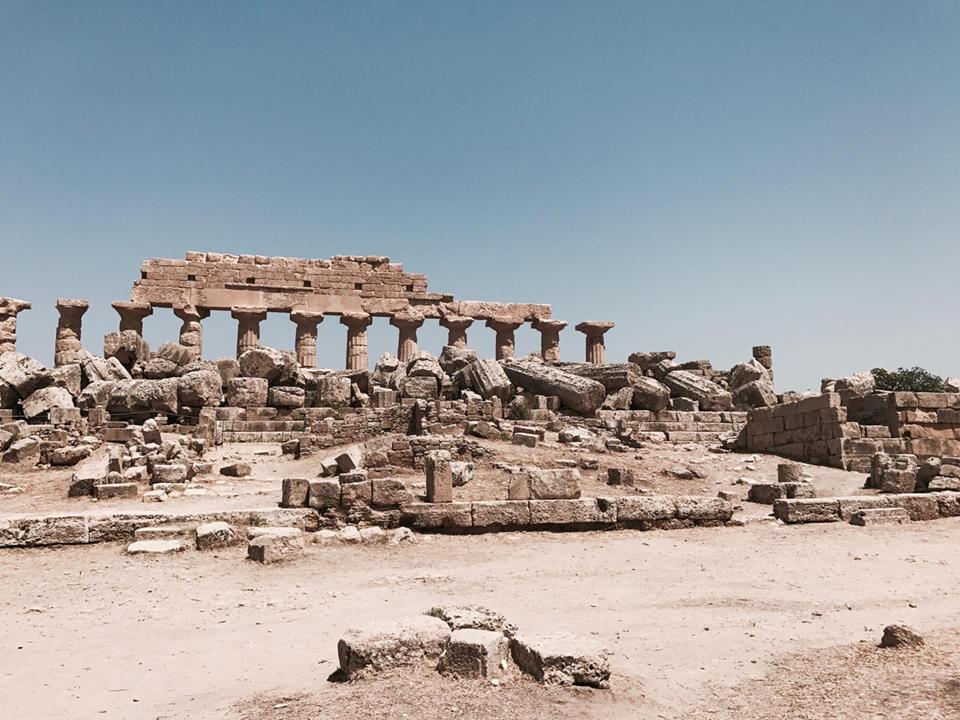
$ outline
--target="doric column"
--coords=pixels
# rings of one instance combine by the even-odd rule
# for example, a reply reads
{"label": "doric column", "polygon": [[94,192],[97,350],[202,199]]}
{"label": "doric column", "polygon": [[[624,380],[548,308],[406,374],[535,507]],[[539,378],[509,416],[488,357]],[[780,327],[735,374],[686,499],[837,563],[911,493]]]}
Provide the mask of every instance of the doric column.
{"label": "doric column", "polygon": [[368,370],[368,351],[367,328],[373,320],[369,314],[360,312],[348,312],[341,315],[340,322],[348,328],[346,351],[346,369],[351,370]]}
{"label": "doric column", "polygon": [[605,355],[604,334],[610,329],[614,327],[614,323],[605,321],[586,321],[580,323],[575,326],[576,330],[585,334],[586,338],[586,343],[585,362],[595,364],[605,364]]}
{"label": "doric column", "polygon": [[773,379],[772,356],[772,350],[771,346],[765,345],[755,346],[752,349],[753,358],[768,371],[772,383]]}
{"label": "doric column", "polygon": [[523,320],[507,317],[497,317],[486,320],[486,326],[496,331],[495,357],[497,360],[508,359],[514,357],[515,351],[515,340],[514,336],[515,330],[523,324]]}
{"label": "doric column", "polygon": [[120,301],[112,303],[112,306],[120,316],[119,331],[132,330],[136,332],[142,337],[143,333],[143,321],[145,317],[152,315],[153,309],[149,303],[143,302]]}
{"label": "doric column", "polygon": [[89,303],[85,300],[69,299],[58,299],[55,305],[60,315],[57,328],[54,359],[55,367],[79,362],[79,354],[82,349],[81,342],[81,335],[82,317],[89,307]]}
{"label": "doric column", "polygon": [[237,348],[237,355],[238,359],[245,351],[259,347],[260,335],[260,322],[266,318],[267,310],[263,307],[246,307],[232,307],[231,316],[238,321]]}
{"label": "doric column", "polygon": [[545,362],[556,362],[560,361],[559,340],[560,332],[569,324],[565,321],[550,319],[545,320],[540,319],[533,321],[532,326],[535,330],[541,333],[541,356]]}
{"label": "doric column", "polygon": [[474,317],[451,315],[442,317],[439,322],[440,325],[448,329],[448,340],[447,344],[454,347],[463,348],[467,348],[467,335],[466,331],[474,321]]}
{"label": "doric column", "polygon": [[17,314],[25,310],[31,309],[31,303],[10,297],[0,297],[0,353],[16,351]]}
{"label": "doric column", "polygon": [[182,322],[179,335],[179,345],[189,348],[195,359],[202,359],[202,328],[201,321],[210,316],[210,310],[206,308],[198,308],[192,305],[186,305],[174,308],[174,313]]}
{"label": "doric column", "polygon": [[406,363],[418,353],[417,338],[417,330],[424,322],[423,316],[414,312],[395,314],[390,320],[390,324],[399,329],[397,356],[401,363]]}
{"label": "doric column", "polygon": [[296,325],[295,350],[298,363],[303,367],[314,368],[317,364],[317,329],[324,317],[322,313],[302,311],[291,312],[290,318]]}

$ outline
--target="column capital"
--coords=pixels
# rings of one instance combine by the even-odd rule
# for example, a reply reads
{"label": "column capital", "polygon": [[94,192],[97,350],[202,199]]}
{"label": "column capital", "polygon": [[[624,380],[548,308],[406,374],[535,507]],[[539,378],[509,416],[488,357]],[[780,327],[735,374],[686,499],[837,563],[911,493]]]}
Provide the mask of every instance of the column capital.
{"label": "column capital", "polygon": [[89,308],[89,302],[81,299],[65,299],[61,298],[56,300],[55,307],[62,314],[73,314],[80,318]]}
{"label": "column capital", "polygon": [[549,333],[554,332],[558,333],[567,327],[569,323],[565,321],[554,319],[534,319],[531,324],[532,328],[537,331],[543,333]]}
{"label": "column capital", "polygon": [[525,323],[524,319],[511,316],[494,316],[486,320],[486,326],[497,331],[512,331],[517,329]]}
{"label": "column capital", "polygon": [[398,313],[390,317],[390,324],[395,327],[409,329],[416,329],[423,325],[424,317],[420,313],[409,311]]}
{"label": "column capital", "polygon": [[186,322],[197,322],[210,316],[210,309],[191,305],[184,305],[182,306],[174,307],[173,311],[176,317]]}
{"label": "column capital", "polygon": [[295,324],[310,327],[315,327],[323,322],[324,314],[319,312],[314,312],[302,310],[295,310],[290,313],[290,318]]}
{"label": "column capital", "polygon": [[441,326],[450,330],[465,330],[471,326],[475,320],[475,318],[469,316],[455,315],[445,315],[440,318],[439,323]]}
{"label": "column capital", "polygon": [[238,320],[245,319],[261,321],[266,319],[267,311],[265,307],[259,306],[235,306],[231,308],[231,318]]}
{"label": "column capital", "polygon": [[10,297],[0,297],[0,316],[14,316],[23,311],[31,309],[32,305],[30,302]]}
{"label": "column capital", "polygon": [[576,330],[588,336],[599,337],[615,326],[614,322],[604,321],[585,321],[575,325]]}
{"label": "column capital", "polygon": [[153,308],[151,304],[146,302],[124,301],[117,301],[110,304],[121,317],[127,316],[142,319],[153,314]]}
{"label": "column capital", "polygon": [[372,322],[372,317],[370,314],[362,312],[343,312],[340,317],[340,323],[352,329],[358,329],[368,327]]}

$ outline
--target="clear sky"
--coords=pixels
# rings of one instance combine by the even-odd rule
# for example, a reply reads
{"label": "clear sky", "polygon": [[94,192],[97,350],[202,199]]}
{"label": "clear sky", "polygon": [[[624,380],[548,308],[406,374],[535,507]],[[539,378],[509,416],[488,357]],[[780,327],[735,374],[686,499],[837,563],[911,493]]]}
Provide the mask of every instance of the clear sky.
{"label": "clear sky", "polygon": [[[33,301],[34,309],[21,315],[19,349],[51,363],[58,297],[89,298],[83,345],[96,352],[118,319],[109,302],[127,298],[143,257],[180,257],[189,249],[309,257],[382,253],[429,277],[431,289],[469,299],[546,302],[571,325],[561,336],[563,359],[583,359],[583,337],[571,327],[585,318],[617,322],[607,336],[608,359],[621,360],[634,350],[675,349],[682,359],[710,358],[718,368],[749,357],[753,344],[772,344],[779,389],[819,388],[819,379],[878,366],[922,365],[943,375],[960,374],[960,2],[866,1],[554,2],[54,2],[0,0],[0,293]],[[205,321],[205,355],[232,354],[236,326],[223,312]],[[345,329],[331,318],[320,327],[320,365],[343,364]],[[151,345],[176,339],[179,323],[169,310],[158,310],[144,328]],[[292,348],[294,325],[273,315],[264,325],[263,343]],[[371,329],[371,354],[396,347],[396,331],[380,319]],[[424,348],[439,352],[444,334],[433,322],[420,333]],[[492,355],[493,331],[477,327],[470,344]],[[517,336],[520,353],[536,349],[539,335],[528,329]]]}

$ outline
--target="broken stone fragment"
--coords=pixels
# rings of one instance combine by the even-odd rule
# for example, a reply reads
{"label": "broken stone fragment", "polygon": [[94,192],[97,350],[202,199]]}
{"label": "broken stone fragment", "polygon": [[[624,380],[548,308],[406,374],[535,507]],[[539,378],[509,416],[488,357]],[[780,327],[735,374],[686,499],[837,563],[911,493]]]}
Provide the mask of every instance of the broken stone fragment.
{"label": "broken stone fragment", "polygon": [[234,463],[222,467],[219,471],[221,475],[239,478],[249,476],[252,471],[250,465],[245,463]]}
{"label": "broken stone fragment", "polygon": [[884,648],[895,648],[902,647],[917,648],[924,645],[924,639],[909,626],[901,625],[890,625],[884,628],[880,646]]}

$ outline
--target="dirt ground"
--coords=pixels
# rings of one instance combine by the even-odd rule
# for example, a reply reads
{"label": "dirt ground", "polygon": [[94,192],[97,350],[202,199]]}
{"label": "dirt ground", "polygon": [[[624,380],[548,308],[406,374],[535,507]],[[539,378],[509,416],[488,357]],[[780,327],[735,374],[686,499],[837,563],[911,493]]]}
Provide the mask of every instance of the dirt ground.
{"label": "dirt ground", "polygon": [[[412,545],[323,548],[311,544],[306,557],[290,565],[261,566],[243,559],[245,548],[157,557],[127,556],[121,544],[0,552],[0,693],[4,718],[291,718],[437,717],[652,718],[945,718],[957,716],[960,588],[960,517],[904,526],[857,528],[843,523],[788,527],[762,520],[737,528],[704,528],[672,532],[518,533],[477,536],[429,536]],[[336,641],[350,624],[415,614],[442,603],[479,603],[503,613],[524,632],[571,632],[608,649],[613,670],[611,691],[546,690],[514,676],[498,687],[406,673],[367,683],[333,684],[325,680],[336,667]],[[919,652],[875,649],[885,624],[908,623],[928,638]]]}
{"label": "dirt ground", "polygon": [[[784,460],[770,455],[711,452],[705,445],[653,443],[627,453],[595,452],[556,442],[556,433],[548,433],[548,440],[533,450],[501,441],[477,441],[493,452],[476,463],[475,481],[454,490],[454,500],[506,499],[510,474],[494,465],[500,463],[556,467],[559,460],[596,459],[599,470],[580,470],[583,496],[615,496],[643,492],[716,495],[719,490],[731,490],[745,499],[748,486],[744,481],[777,481],[776,465]],[[21,487],[21,494],[0,495],[0,513],[53,512],[77,512],[90,509],[183,510],[268,506],[280,500],[280,481],[285,477],[317,478],[322,459],[343,449],[322,451],[298,461],[282,454],[276,443],[252,443],[223,446],[209,450],[203,458],[214,463],[213,473],[196,477],[194,482],[203,485],[204,495],[170,499],[161,505],[145,504],[138,499],[96,500],[90,497],[67,498],[71,475],[87,467],[106,466],[105,447],[74,468],[42,469],[0,465],[0,482]],[[860,494],[865,475],[819,466],[805,466],[822,496]],[[408,468],[397,468],[371,476],[401,477],[414,493],[425,493],[424,473]],[[637,479],[635,487],[606,485],[606,472],[608,467],[632,468]],[[219,475],[220,467],[237,461],[251,464],[252,475],[240,480]],[[769,508],[746,505],[747,514],[769,514]]]}

